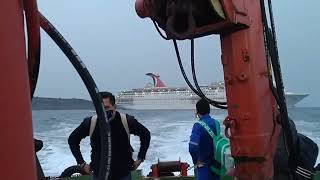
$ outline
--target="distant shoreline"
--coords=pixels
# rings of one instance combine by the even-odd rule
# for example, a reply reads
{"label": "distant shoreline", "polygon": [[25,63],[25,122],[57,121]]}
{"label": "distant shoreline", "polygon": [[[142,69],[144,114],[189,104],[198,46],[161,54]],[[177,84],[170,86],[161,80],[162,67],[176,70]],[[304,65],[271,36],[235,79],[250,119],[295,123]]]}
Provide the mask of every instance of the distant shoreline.
{"label": "distant shoreline", "polygon": [[32,110],[94,110],[94,107],[92,101],[81,99],[72,98],[68,99],[69,98],[50,98],[38,97],[34,97],[32,103]]}

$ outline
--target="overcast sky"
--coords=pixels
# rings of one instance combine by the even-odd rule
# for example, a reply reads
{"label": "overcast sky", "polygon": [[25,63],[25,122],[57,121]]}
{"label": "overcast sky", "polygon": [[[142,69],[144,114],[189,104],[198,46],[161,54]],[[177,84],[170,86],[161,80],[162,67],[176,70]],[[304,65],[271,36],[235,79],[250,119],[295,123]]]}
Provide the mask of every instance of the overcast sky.
{"label": "overcast sky", "polygon": [[[149,19],[141,19],[136,15],[134,7],[134,0],[38,0],[40,11],[55,25],[77,52],[85,63],[96,82],[100,90],[107,90],[115,93],[121,90],[143,87],[152,80],[144,75],[149,72],[158,73],[167,86],[186,86],[178,66],[171,41],[166,41],[160,38]],[[288,91],[300,93],[310,93],[310,96],[299,104],[303,106],[320,106],[320,33],[320,15],[318,11],[320,0],[278,0],[273,2],[283,76],[285,81],[285,86]],[[89,98],[88,94],[82,82],[68,60],[46,34],[42,32],[41,70],[36,95],[44,97]],[[216,35],[196,40],[196,63],[199,82],[203,85],[216,81],[223,80],[220,52],[219,39]],[[189,43],[181,44],[181,52],[185,58],[186,69],[190,72],[188,54],[189,56]]]}

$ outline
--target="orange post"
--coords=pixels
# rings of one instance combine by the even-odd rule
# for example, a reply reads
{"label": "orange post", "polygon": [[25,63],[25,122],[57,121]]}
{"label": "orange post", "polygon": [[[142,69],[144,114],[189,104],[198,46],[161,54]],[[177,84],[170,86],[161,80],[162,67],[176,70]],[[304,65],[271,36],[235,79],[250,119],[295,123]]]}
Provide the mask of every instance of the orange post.
{"label": "orange post", "polygon": [[187,163],[181,163],[181,176],[185,177],[188,176],[188,172],[189,164]]}
{"label": "orange post", "polygon": [[12,180],[35,180],[36,176],[34,150],[32,131],[32,126],[31,107],[29,86],[28,71],[25,46],[23,8],[22,1],[18,0],[2,0],[0,8],[0,66],[1,94],[0,99],[1,115],[0,122],[1,126],[0,135],[0,161],[1,179]]}
{"label": "orange post", "polygon": [[222,59],[226,89],[228,109],[228,117],[224,123],[231,133],[231,145],[232,155],[237,159],[236,168],[236,176],[243,180],[257,180],[255,179],[265,180],[273,178],[273,157],[276,147],[280,128],[276,121],[277,112],[275,99],[269,86],[268,71],[264,41],[264,37],[260,1],[242,1],[238,0],[239,4],[242,2],[239,10],[243,10],[251,20],[250,27],[236,32],[221,35]]}
{"label": "orange post", "polygon": [[153,164],[151,167],[152,173],[152,177],[155,178],[159,178],[160,177],[159,168],[158,164]]}
{"label": "orange post", "polygon": [[[228,116],[224,122],[226,126],[227,134],[231,141],[231,152],[236,161],[236,178],[242,180],[268,180],[273,178],[273,158],[277,145],[280,129],[280,125],[277,121],[278,110],[276,102],[269,85],[269,73],[265,50],[264,31],[260,1],[256,0],[231,0],[209,1],[214,3],[209,5],[206,1],[176,1],[177,3],[171,1],[151,0],[136,0],[136,12],[141,18],[149,17],[156,22],[166,33],[165,39],[178,39],[182,40],[196,38],[212,34],[220,34],[222,54],[222,60],[226,90],[228,110]],[[180,23],[171,24],[170,18]],[[188,27],[193,28],[191,33],[184,33],[189,31]],[[188,21],[178,21],[180,19],[188,19]],[[181,15],[177,16],[178,11]],[[210,15],[211,11],[215,12]],[[223,13],[223,15],[216,16]]]}

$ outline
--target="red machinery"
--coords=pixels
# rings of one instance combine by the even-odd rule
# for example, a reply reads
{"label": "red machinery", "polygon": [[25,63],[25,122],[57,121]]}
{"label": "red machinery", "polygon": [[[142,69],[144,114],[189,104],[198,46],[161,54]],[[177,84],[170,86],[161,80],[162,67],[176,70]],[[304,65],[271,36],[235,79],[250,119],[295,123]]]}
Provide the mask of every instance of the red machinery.
{"label": "red machinery", "polygon": [[[191,7],[191,0],[138,0],[136,6],[138,14],[142,17],[150,16],[160,27],[166,31],[168,39],[190,39],[215,33],[221,35],[222,61],[227,94],[228,116],[224,123],[230,131],[230,137],[232,148],[232,154],[236,159],[236,176],[240,179],[262,179],[272,179],[273,173],[273,167],[272,162],[277,143],[280,127],[276,120],[278,115],[276,100],[270,88],[269,69],[267,61],[261,9],[261,1],[253,0],[213,0],[209,1],[203,0],[196,1]],[[33,15],[37,12],[35,0],[4,0],[0,7],[0,50],[1,84],[2,82],[0,108],[2,106],[0,140],[2,145],[0,149],[1,165],[2,179],[10,179],[21,180],[25,179],[32,180],[36,179],[34,150],[33,145],[30,94],[30,88],[33,94],[37,73],[37,64],[33,62],[39,57],[39,41],[38,37],[39,29],[39,19]],[[31,89],[29,84],[24,31],[24,22],[23,9],[25,9],[27,18],[34,19],[28,21],[28,54],[29,70]],[[158,5],[161,1],[166,3],[164,7]]]}
{"label": "red machinery", "polygon": [[187,171],[188,173],[189,164],[184,162],[176,161],[168,161],[162,162],[158,161],[158,163],[151,166],[151,170],[152,170],[150,174],[151,176],[149,177],[158,178],[159,178],[163,176],[174,176],[173,172],[180,172],[180,176],[184,177],[188,176]]}
{"label": "red machinery", "polygon": [[[0,60],[1,92],[0,108],[2,108],[1,113],[1,123],[0,140],[1,144],[0,153],[2,179],[22,180],[25,179],[36,180],[35,157],[32,132],[31,107],[30,96],[30,89],[28,75],[28,63],[26,55],[23,8],[29,11],[36,2],[32,0],[27,1],[13,0],[5,0],[1,2],[0,11]],[[38,45],[37,28],[39,30],[39,23],[34,30],[34,24],[28,24],[28,28],[34,36],[27,42],[30,42],[29,51],[30,62],[34,60],[39,49],[35,49]],[[29,16],[33,15],[26,12]]]}
{"label": "red machinery", "polygon": [[221,39],[222,61],[227,96],[228,116],[224,122],[228,131],[226,135],[230,137],[232,154],[236,160],[236,176],[240,179],[246,180],[255,179],[272,179],[273,175],[273,158],[277,144],[280,127],[276,120],[279,114],[277,107],[276,100],[270,88],[270,71],[267,61],[263,20],[261,1],[233,0],[213,0],[209,1],[203,0],[196,1],[186,0],[167,1],[155,0],[136,0],[136,11],[141,18],[149,17],[166,32],[167,37],[162,36],[166,39],[181,39],[179,40],[191,39],[211,34],[219,34]]}

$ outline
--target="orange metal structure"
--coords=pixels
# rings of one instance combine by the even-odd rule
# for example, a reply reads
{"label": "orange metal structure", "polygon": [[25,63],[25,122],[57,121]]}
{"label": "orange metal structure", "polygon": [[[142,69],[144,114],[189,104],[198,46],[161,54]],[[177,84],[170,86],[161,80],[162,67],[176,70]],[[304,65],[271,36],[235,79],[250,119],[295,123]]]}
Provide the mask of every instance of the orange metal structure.
{"label": "orange metal structure", "polygon": [[224,77],[226,84],[226,88],[228,107],[228,117],[224,123],[230,129],[231,133],[230,137],[232,150],[232,155],[237,158],[236,171],[236,176],[243,180],[258,179],[273,179],[273,158],[277,145],[278,137],[280,129],[276,119],[278,114],[275,100],[269,85],[269,74],[264,43],[264,39],[261,9],[259,1],[242,1],[244,6],[243,8],[250,19],[250,27],[233,33],[221,35],[222,62],[224,71]]}
{"label": "orange metal structure", "polygon": [[189,176],[188,175],[188,172],[189,164],[185,162],[177,161],[168,161],[162,162],[158,161],[158,163],[151,166],[151,172],[152,178],[159,178],[163,176],[167,176],[174,172],[180,172],[180,176],[185,177]]}
{"label": "orange metal structure", "polygon": [[13,180],[21,180],[25,179],[36,180],[35,156],[32,133],[31,106],[29,79],[28,78],[28,67],[26,55],[23,8],[22,0],[2,0],[0,8],[0,61],[1,93],[0,103],[1,111],[1,123],[0,140],[1,144],[0,153],[0,157],[1,163],[0,167],[2,174],[0,179]]}
{"label": "orange metal structure", "polygon": [[[277,142],[280,127],[276,120],[278,114],[275,100],[269,86],[269,75],[265,49],[261,9],[260,1],[252,0],[220,0],[226,16],[224,20],[193,29],[194,34],[190,36],[182,36],[178,39],[204,36],[212,33],[219,34],[221,38],[222,58],[226,88],[228,109],[228,116],[224,123],[231,141],[232,154],[236,159],[236,176],[242,180],[260,179],[262,180],[273,179],[273,157]],[[2,179],[26,180],[36,180],[34,149],[33,145],[30,94],[33,93],[36,80],[30,77],[31,89],[29,84],[28,71],[28,65],[26,55],[23,9],[26,9],[26,15],[33,19],[28,26],[33,34],[29,36],[33,39],[29,43],[28,56],[31,63],[29,64],[30,74],[33,74],[39,51],[38,27],[39,20],[31,15],[37,13],[35,0],[25,0],[28,4],[23,5],[21,0],[2,0],[0,8],[0,61],[1,93],[0,108],[2,106],[0,140],[2,145],[0,149],[1,165]],[[152,16],[148,8],[143,6],[139,12],[143,12],[147,16]]]}
{"label": "orange metal structure", "polygon": [[[237,0],[203,1],[173,1],[167,0],[165,5],[162,0],[136,0],[136,11],[141,18],[149,17],[156,22],[165,31],[167,35],[166,39],[190,39],[205,36],[209,34],[219,34],[221,39],[222,61],[227,96],[228,116],[224,122],[226,129],[226,135],[231,139],[231,148],[232,154],[236,161],[236,170],[235,174],[238,179],[245,180],[267,180],[273,178],[273,158],[277,145],[280,130],[280,126],[276,119],[279,113],[277,109],[276,101],[272,93],[269,80],[270,76],[266,56],[263,25],[261,7],[260,1]],[[195,9],[196,6],[201,7],[201,3],[209,3],[207,2],[220,3],[225,17],[208,20],[209,23],[199,25],[198,19],[208,18],[207,14],[201,15],[209,8],[206,4],[203,9]],[[174,21],[173,28],[169,21],[171,18]],[[192,4],[190,8],[188,10],[188,4]]]}

